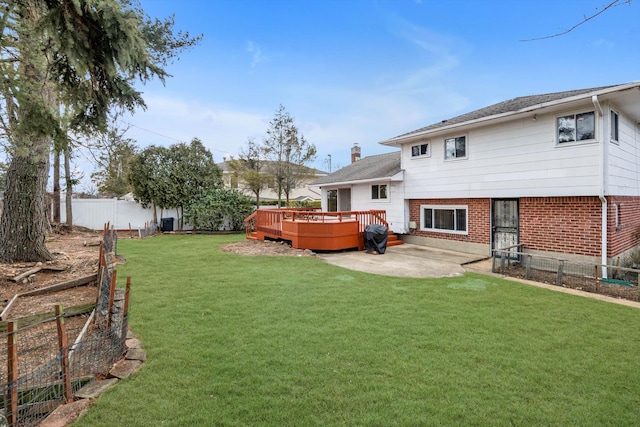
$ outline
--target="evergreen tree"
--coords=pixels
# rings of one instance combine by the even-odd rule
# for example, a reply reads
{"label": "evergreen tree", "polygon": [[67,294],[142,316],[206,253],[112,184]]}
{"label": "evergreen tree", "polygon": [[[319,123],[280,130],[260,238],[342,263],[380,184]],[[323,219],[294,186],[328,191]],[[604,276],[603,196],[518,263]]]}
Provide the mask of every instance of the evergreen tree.
{"label": "evergreen tree", "polygon": [[4,209],[0,221],[0,260],[7,262],[48,260],[52,258],[44,243],[48,227],[45,199],[49,165],[49,152],[54,141],[65,141],[66,133],[61,129],[59,117],[60,105],[70,114],[70,129],[75,132],[105,129],[107,111],[115,104],[131,111],[144,104],[141,93],[132,86],[137,81],[145,82],[153,78],[165,79],[168,75],[164,68],[179,50],[193,45],[198,41],[187,34],[173,34],[173,19],[162,21],[148,19],[139,7],[128,0],[0,0],[0,55],[3,59],[0,63],[0,95],[4,104],[2,121],[11,157],[4,202],[13,209]]}

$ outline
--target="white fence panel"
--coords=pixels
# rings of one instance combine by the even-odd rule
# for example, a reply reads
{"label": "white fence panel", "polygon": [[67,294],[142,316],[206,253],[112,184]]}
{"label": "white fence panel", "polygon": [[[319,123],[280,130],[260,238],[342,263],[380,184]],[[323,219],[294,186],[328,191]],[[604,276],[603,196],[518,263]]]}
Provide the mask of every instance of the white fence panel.
{"label": "white fence panel", "polygon": [[[144,228],[145,223],[153,221],[153,208],[142,208],[141,205],[134,201],[130,201],[113,199],[72,199],[73,224],[96,230],[102,230],[107,222],[116,229],[121,230]],[[162,218],[174,218],[173,230],[177,230],[178,218],[176,209],[165,210],[162,211]],[[61,201],[61,222],[66,222],[66,202],[63,198]],[[158,221],[161,222],[160,211],[158,211]]]}

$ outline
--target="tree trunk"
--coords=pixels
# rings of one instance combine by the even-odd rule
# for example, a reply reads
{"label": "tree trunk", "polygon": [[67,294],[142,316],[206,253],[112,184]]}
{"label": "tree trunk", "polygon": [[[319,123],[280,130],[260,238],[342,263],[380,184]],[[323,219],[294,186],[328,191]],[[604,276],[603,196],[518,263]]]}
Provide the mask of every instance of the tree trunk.
{"label": "tree trunk", "polygon": [[72,228],[73,224],[72,200],[73,188],[73,182],[71,174],[70,159],[71,155],[69,146],[67,145],[64,150],[64,159],[66,190],[65,201],[66,199],[66,225]]}
{"label": "tree trunk", "polygon": [[53,213],[52,218],[53,223],[60,223],[60,212],[61,214],[60,205],[61,205],[60,200],[60,153],[53,149],[53,156],[54,159],[53,164],[53,184],[52,207]]}
{"label": "tree trunk", "polygon": [[156,226],[157,226],[158,223],[157,208],[155,204],[156,203],[152,203],[153,213],[153,221]]}
{"label": "tree trunk", "polygon": [[4,199],[4,207],[0,221],[0,259],[5,262],[42,261],[52,260],[52,256],[45,245],[45,239],[49,229],[46,212],[46,188],[49,166],[49,140],[45,137],[38,137],[33,143],[30,151],[26,156],[14,155],[10,163],[7,173],[7,184]]}

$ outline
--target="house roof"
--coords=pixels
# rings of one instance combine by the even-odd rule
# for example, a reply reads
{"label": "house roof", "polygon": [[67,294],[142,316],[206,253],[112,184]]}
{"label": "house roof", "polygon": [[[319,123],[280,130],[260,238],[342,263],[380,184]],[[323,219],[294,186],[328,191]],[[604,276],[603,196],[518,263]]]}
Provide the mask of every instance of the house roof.
{"label": "house roof", "polygon": [[[305,166],[304,165],[302,170],[308,171],[308,173],[312,175],[319,176],[327,175],[329,173],[318,169],[312,168]],[[224,161],[216,164],[223,172],[230,172],[230,167],[228,161]],[[267,170],[268,165],[275,162],[267,160],[262,160],[262,169]]]}
{"label": "house roof", "polygon": [[611,92],[624,90],[640,86],[639,81],[621,85],[613,85],[567,91],[535,95],[518,97],[463,114],[452,118],[435,123],[381,142],[384,145],[394,145],[401,140],[405,140],[413,136],[430,133],[450,127],[460,126],[474,122],[495,119],[508,115],[530,111],[558,103],[569,102]]}
{"label": "house roof", "polygon": [[361,159],[324,177],[317,179],[308,185],[319,185],[341,183],[363,181],[377,179],[389,178],[402,171],[401,164],[400,151],[391,152],[391,153],[369,156]]}

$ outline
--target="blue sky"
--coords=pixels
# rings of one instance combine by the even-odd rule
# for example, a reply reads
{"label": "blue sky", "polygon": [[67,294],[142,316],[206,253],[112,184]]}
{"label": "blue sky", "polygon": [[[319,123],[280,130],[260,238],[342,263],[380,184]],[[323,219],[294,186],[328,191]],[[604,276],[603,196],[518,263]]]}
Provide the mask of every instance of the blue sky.
{"label": "blue sky", "polygon": [[520,41],[554,34],[571,27],[613,0],[251,0],[140,0],[145,11],[154,18],[175,15],[176,28],[204,36],[201,44],[184,53],[168,70],[173,76],[163,85],[156,81],[141,87],[148,108],[124,120],[133,125],[127,134],[142,147],[153,144],[166,146],[198,136],[210,150],[218,163],[231,154],[236,155],[250,137],[260,141],[280,104],[290,113],[302,134],[317,147],[318,155],[312,166],[328,171],[330,155],[332,171],[349,164],[352,144],[360,145],[363,157],[391,150],[378,144],[382,140],[513,97],[629,82],[640,80],[640,0],[612,8],[566,35],[537,41]]}

